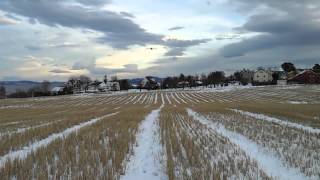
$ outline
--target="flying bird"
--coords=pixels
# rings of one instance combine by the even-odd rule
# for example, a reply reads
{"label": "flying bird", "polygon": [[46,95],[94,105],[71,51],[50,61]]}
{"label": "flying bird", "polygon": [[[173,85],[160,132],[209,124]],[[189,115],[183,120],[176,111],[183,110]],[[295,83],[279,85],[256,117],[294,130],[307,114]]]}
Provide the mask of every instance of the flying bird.
{"label": "flying bird", "polygon": [[157,49],[152,47],[150,48],[146,48],[149,50],[155,50]]}

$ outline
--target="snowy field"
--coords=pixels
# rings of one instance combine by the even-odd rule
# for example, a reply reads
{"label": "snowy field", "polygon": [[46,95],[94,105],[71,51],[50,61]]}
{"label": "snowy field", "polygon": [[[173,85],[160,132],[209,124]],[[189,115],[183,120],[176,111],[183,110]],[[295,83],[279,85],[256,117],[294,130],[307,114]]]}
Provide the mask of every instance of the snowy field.
{"label": "snowy field", "polygon": [[178,90],[132,92],[108,94],[90,94],[56,97],[0,100],[0,179],[111,179],[130,180],[151,179],[161,180],[172,179],[259,179],[320,179],[320,86],[288,86],[240,87],[205,88]]}

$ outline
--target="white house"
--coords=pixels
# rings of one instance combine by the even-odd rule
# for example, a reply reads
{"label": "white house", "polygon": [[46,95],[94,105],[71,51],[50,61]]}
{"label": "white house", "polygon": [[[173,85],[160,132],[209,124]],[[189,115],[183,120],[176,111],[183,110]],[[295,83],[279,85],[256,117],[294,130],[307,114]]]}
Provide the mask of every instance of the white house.
{"label": "white house", "polygon": [[120,86],[119,82],[100,82],[96,81],[98,82],[94,82],[90,84],[87,88],[86,92],[91,93],[105,92],[112,91],[120,91]]}
{"label": "white house", "polygon": [[63,92],[64,88],[65,87],[55,87],[53,88],[52,88],[50,92],[51,92],[52,95],[57,95]]}
{"label": "white house", "polygon": [[120,86],[119,82],[101,82],[103,83],[99,84],[98,89],[103,92],[112,91],[120,91]]}
{"label": "white house", "polygon": [[248,83],[252,83],[253,78],[254,74],[254,72],[250,70],[243,69],[240,73],[241,77],[241,79],[247,82]]}
{"label": "white house", "polygon": [[203,82],[199,80],[195,81],[195,84],[198,86],[202,86],[203,84]]}
{"label": "white house", "polygon": [[258,70],[256,71],[255,72],[253,78],[254,83],[271,83],[273,79],[272,74],[272,72],[267,70]]}
{"label": "white house", "polygon": [[145,89],[156,89],[160,87],[160,83],[157,82],[155,78],[151,76],[148,76],[144,78],[141,82],[141,87]]}

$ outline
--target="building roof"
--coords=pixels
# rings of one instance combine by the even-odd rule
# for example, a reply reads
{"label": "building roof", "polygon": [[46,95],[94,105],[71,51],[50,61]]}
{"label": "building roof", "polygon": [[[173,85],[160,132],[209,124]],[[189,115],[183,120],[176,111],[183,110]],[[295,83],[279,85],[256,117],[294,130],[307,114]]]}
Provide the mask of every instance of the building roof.
{"label": "building roof", "polygon": [[309,73],[313,74],[317,76],[320,76],[318,74],[311,70],[305,70],[301,72],[290,78],[287,79],[289,80],[293,80],[307,73]]}
{"label": "building roof", "polygon": [[53,92],[58,92],[63,91],[64,87],[55,87],[50,90]]}

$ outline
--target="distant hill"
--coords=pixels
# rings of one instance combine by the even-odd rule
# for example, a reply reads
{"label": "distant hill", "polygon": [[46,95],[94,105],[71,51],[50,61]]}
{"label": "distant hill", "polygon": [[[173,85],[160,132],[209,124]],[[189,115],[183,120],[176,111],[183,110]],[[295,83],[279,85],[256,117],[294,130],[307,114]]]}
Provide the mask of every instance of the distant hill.
{"label": "distant hill", "polygon": [[[33,87],[38,86],[42,83],[41,82],[27,81],[0,81],[0,86],[4,86],[6,89],[7,94],[10,94],[16,91],[16,89],[27,90]],[[63,86],[64,83],[62,82],[50,82],[50,89],[57,86]]]}
{"label": "distant hill", "polygon": [[[139,83],[140,85],[141,81],[145,78],[133,78],[135,79],[130,79],[129,82],[131,85],[134,84],[138,85]],[[153,77],[157,82],[161,83],[162,78],[157,77]]]}
{"label": "distant hill", "polygon": [[130,79],[129,82],[132,86],[134,84],[137,85],[141,83],[141,81],[145,78],[136,78],[134,79]]}

